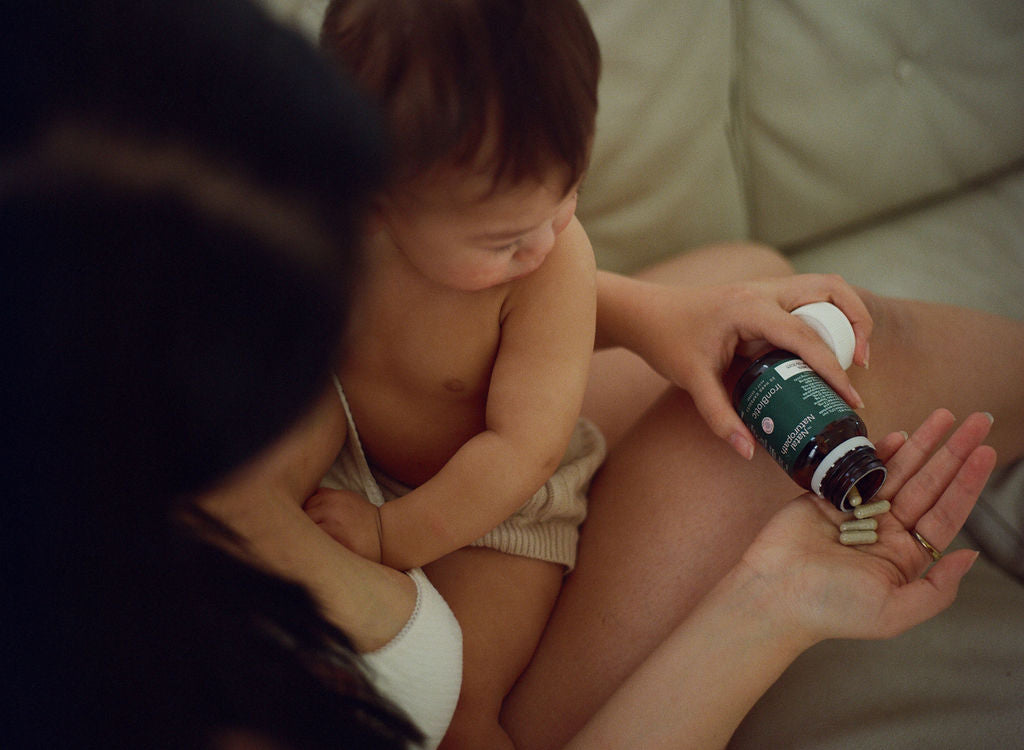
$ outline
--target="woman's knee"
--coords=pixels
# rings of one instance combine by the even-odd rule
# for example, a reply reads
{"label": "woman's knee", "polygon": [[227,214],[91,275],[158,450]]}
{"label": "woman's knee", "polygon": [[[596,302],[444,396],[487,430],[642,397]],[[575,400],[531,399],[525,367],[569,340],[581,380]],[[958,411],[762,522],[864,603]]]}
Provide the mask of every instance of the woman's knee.
{"label": "woman's knee", "polygon": [[705,246],[682,253],[638,272],[637,277],[652,281],[678,285],[701,285],[727,283],[751,279],[793,275],[795,270],[787,258],[774,248],[755,242],[726,242]]}
{"label": "woman's knee", "polygon": [[787,257],[774,247],[756,242],[731,242],[717,244],[706,247],[701,251],[718,256],[722,265],[738,274],[742,278],[752,278],[786,276],[796,274],[795,269]]}

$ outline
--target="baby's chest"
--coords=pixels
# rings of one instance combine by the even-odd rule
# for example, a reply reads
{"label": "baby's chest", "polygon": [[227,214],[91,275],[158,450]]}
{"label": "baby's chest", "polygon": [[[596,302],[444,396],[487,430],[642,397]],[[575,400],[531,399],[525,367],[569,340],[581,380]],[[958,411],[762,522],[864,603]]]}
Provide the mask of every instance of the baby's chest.
{"label": "baby's chest", "polygon": [[501,337],[500,306],[484,300],[463,300],[456,298],[445,300],[394,299],[392,304],[369,305],[354,315],[350,325],[346,369],[355,370],[393,388],[401,388],[416,398],[462,399],[486,392]]}
{"label": "baby's chest", "polygon": [[434,475],[466,441],[484,428],[488,389],[500,338],[500,328],[496,318],[466,314],[443,315],[433,308],[396,308],[369,318],[359,313],[351,323],[348,349],[340,373],[364,447],[373,463],[395,478],[414,486]]}

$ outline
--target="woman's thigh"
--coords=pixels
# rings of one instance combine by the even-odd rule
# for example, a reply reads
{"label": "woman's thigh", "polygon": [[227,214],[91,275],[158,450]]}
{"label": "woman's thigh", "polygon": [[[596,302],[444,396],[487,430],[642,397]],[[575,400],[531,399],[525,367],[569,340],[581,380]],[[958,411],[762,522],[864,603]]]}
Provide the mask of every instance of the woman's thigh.
{"label": "woman's thigh", "polygon": [[1024,344],[1024,322],[973,310],[928,302],[881,297],[859,290],[874,320],[869,369],[851,368],[850,377],[866,405],[859,412],[870,429],[869,437],[876,438],[895,430],[913,430],[934,408],[945,407],[961,418],[974,411],[989,411],[996,420],[986,442],[996,449],[1001,467],[1024,456]]}
{"label": "woman's thigh", "polygon": [[[610,455],[591,486],[588,519],[582,530],[577,569],[567,580],[534,659],[506,703],[503,722],[519,747],[560,747],[620,683],[672,629],[738,557],[784,498],[796,497],[801,491],[763,455],[747,463],[707,429],[689,397],[669,384],[632,353],[617,349],[596,353],[583,412],[603,429],[611,445]],[[732,244],[704,248],[643,271],[637,276],[683,287],[781,275],[793,272],[787,261],[773,250],[760,245]]]}
{"label": "woman's thigh", "polygon": [[710,588],[733,565],[765,522],[783,503],[802,492],[761,450],[751,462],[745,461],[707,429],[686,393],[668,390],[618,443],[592,485],[589,514],[581,534],[577,569],[567,580],[534,659],[506,703],[504,724],[518,746],[534,748],[560,747],[670,632]]}

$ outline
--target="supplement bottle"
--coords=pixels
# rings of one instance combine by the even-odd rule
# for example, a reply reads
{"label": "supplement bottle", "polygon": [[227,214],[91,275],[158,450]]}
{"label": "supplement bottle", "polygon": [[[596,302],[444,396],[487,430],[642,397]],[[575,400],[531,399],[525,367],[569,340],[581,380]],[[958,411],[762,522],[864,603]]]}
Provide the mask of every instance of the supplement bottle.
{"label": "supplement bottle", "polygon": [[[863,500],[867,501],[879,490],[886,476],[886,470],[868,437],[865,423],[826,382],[795,354],[777,349],[760,356],[745,369],[733,389],[732,401],[740,416],[759,442],[797,484],[827,500],[842,511],[850,511]],[[852,326],[840,310],[830,303],[820,302],[804,306],[793,311],[819,333],[845,369],[852,363],[855,340]]]}

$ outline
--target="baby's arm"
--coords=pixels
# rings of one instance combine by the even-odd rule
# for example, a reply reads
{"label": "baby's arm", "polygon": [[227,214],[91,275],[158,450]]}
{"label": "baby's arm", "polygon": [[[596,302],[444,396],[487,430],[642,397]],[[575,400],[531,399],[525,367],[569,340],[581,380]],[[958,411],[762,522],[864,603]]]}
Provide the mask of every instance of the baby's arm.
{"label": "baby's arm", "polygon": [[509,517],[543,485],[561,462],[580,410],[594,338],[596,300],[594,255],[582,227],[573,219],[542,266],[515,286],[503,311],[501,342],[492,373],[486,408],[486,429],[466,442],[436,475],[406,496],[385,504],[381,511],[384,563],[400,569],[420,566],[467,545]]}

